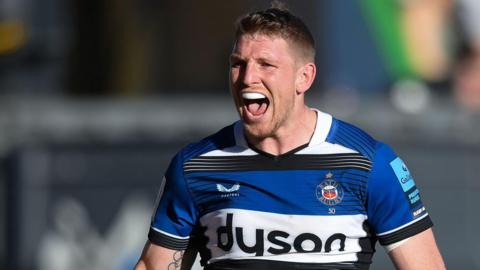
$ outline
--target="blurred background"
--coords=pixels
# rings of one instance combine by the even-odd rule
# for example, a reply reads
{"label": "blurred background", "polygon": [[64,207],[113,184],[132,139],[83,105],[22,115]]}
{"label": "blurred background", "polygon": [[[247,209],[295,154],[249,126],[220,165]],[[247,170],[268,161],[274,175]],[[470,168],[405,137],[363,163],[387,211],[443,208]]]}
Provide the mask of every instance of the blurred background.
{"label": "blurred background", "polygon": [[[234,22],[238,16],[254,9],[269,7],[270,1],[238,0],[232,1],[154,0],[0,0],[0,268],[25,270],[104,269],[131,269],[138,258],[147,236],[149,222],[160,181],[171,157],[186,143],[197,140],[235,121],[237,116],[228,92],[228,59],[232,46]],[[434,223],[437,240],[449,269],[480,269],[480,238],[474,224],[480,224],[477,207],[480,203],[480,54],[480,2],[476,0],[367,0],[358,1],[284,1],[290,9],[304,19],[316,37],[318,76],[307,98],[309,104],[361,127],[394,147],[411,168]],[[378,245],[372,269],[394,269],[382,248]]]}

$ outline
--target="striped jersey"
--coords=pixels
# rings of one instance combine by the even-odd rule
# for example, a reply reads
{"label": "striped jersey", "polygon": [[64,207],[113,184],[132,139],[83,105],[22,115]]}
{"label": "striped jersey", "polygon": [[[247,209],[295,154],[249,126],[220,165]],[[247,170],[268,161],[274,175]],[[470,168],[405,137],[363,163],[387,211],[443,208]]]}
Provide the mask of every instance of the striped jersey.
{"label": "striped jersey", "polygon": [[362,130],[317,110],[317,122],[314,133],[309,143],[279,156],[271,155],[254,148],[244,139],[242,122],[239,121],[200,141],[184,148],[173,158],[162,182],[149,233],[149,240],[153,243],[167,248],[181,250],[193,245],[199,249],[202,265],[208,269],[369,269],[377,240],[383,245],[388,245],[410,237],[431,227],[432,223],[420,199],[420,194],[406,165],[387,145],[374,139]]}

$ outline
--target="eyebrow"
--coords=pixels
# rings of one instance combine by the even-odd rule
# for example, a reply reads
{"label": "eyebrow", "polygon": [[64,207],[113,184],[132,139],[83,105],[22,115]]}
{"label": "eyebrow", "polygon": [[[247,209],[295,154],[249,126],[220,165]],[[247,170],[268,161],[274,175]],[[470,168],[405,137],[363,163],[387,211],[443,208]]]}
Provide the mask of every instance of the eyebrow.
{"label": "eyebrow", "polygon": [[[234,53],[233,52],[230,56],[230,61],[246,61],[248,60],[238,54]],[[253,59],[257,62],[265,62],[274,63],[278,62],[276,60],[265,57],[260,57]]]}
{"label": "eyebrow", "polygon": [[239,54],[233,53],[230,55],[230,61],[235,60],[240,60],[245,61],[245,58],[241,57]]}

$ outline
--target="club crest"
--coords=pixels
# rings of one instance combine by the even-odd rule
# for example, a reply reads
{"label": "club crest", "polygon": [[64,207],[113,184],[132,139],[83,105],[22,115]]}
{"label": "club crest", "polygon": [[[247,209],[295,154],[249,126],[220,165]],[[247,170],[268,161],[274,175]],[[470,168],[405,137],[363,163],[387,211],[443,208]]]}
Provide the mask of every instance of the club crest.
{"label": "club crest", "polygon": [[333,179],[333,174],[329,172],[326,176],[325,180],[320,183],[316,188],[316,193],[317,199],[323,203],[328,206],[332,206],[337,204],[341,202],[343,198],[344,193],[342,188],[340,184]]}

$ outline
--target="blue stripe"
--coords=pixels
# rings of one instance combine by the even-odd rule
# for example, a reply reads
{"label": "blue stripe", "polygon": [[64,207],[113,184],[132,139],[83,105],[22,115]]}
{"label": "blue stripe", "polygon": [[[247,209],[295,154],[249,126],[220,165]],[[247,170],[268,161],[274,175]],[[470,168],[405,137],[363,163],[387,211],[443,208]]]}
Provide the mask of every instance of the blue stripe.
{"label": "blue stripe", "polygon": [[340,139],[341,138],[342,138],[342,142],[347,146],[356,150],[364,155],[368,157],[370,157],[369,154],[370,153],[363,144],[359,143],[358,140],[362,138],[360,137],[356,137],[358,138],[349,135],[347,130],[340,129],[341,133],[338,135]]}
{"label": "blue stripe", "polygon": [[196,143],[193,143],[184,148],[183,152],[184,162],[208,152],[214,150],[221,149],[235,145],[234,133],[233,128],[233,124],[226,127],[211,136],[207,137]]}
{"label": "blue stripe", "polygon": [[[328,211],[332,206],[325,205],[317,198],[316,191],[317,186],[322,182],[324,177],[329,171],[305,170],[298,170],[294,171],[274,171],[234,172],[203,175],[199,173],[189,174],[187,178],[199,208],[201,215],[220,209],[235,208],[283,214],[312,215],[330,215]],[[344,191],[342,202],[332,207],[338,210],[340,215],[366,213],[363,205],[364,201],[365,185],[360,182],[352,180],[353,184],[344,183],[340,171],[333,171],[338,172],[331,177],[341,183]],[[228,188],[237,182],[240,186],[239,191],[229,192],[224,192],[217,190],[216,184],[221,183]],[[303,181],[293,181],[299,178]]]}
{"label": "blue stripe", "polygon": [[367,179],[369,175],[367,174],[369,173],[359,170],[350,170],[352,171],[347,171],[344,173],[344,177],[345,176],[359,177]]}
{"label": "blue stripe", "polygon": [[357,151],[372,161],[374,157],[375,148],[377,141],[360,129],[354,126],[334,118],[332,123],[332,127],[330,132],[327,137],[327,142],[338,144]]}
{"label": "blue stripe", "polygon": [[340,130],[344,132],[347,139],[348,140],[352,142],[354,144],[358,145],[358,147],[363,149],[364,151],[369,153],[370,155],[373,151],[369,149],[369,145],[371,145],[371,142],[362,134],[358,132],[360,130],[356,130],[352,128],[341,128]]}

